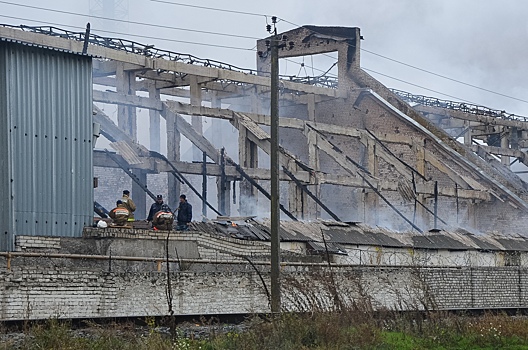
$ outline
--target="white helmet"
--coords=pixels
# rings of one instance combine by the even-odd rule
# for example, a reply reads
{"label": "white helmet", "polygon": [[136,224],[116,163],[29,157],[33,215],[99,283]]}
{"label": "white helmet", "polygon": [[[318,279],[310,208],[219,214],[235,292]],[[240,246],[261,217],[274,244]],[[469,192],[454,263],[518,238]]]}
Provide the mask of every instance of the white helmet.
{"label": "white helmet", "polygon": [[97,224],[97,227],[100,228],[107,228],[108,226],[106,222],[102,220],[99,220]]}

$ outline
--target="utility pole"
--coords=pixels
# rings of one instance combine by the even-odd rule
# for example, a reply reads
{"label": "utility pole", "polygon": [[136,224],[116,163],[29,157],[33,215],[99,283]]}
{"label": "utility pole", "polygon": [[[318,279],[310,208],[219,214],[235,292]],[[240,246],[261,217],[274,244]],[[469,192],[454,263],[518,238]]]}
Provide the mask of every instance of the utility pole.
{"label": "utility pole", "polygon": [[[280,193],[279,170],[279,60],[278,49],[292,49],[294,45],[293,41],[286,44],[287,38],[284,34],[279,39],[276,28],[277,17],[273,16],[271,19],[274,26],[267,24],[267,30],[271,35],[270,40],[266,41],[271,63],[271,84],[270,88],[271,92],[271,108],[270,112],[271,118],[271,154],[270,158],[271,196],[270,211],[271,209],[271,309],[272,313],[279,313],[281,309],[280,282],[280,238],[279,234],[280,222]],[[259,56],[264,54],[259,52]]]}
{"label": "utility pole", "polygon": [[[270,88],[271,92],[271,108],[270,112],[271,118],[271,126],[270,130],[271,142],[270,168],[271,186],[271,201],[270,205],[271,217],[271,312],[275,314],[280,313],[281,309],[280,264],[280,238],[279,234],[280,222],[280,193],[279,170],[279,49],[292,49],[294,45],[293,40],[286,44],[287,36],[283,35],[279,38],[277,34],[277,17],[273,16],[271,20],[273,28],[271,24],[266,25],[266,30],[271,34],[270,40],[266,40],[267,52],[271,55],[270,59],[271,63],[271,84]],[[265,53],[260,51],[258,53],[259,57],[264,57]]]}
{"label": "utility pole", "polygon": [[[271,162],[270,166],[271,176],[271,300],[271,309],[272,313],[279,313],[281,308],[280,283],[280,238],[279,234],[280,220],[280,193],[279,170],[279,69],[278,50],[279,42],[277,38],[276,21],[277,17],[272,17],[272,22],[274,26],[270,42],[271,62],[271,146]],[[268,24],[268,32],[271,28]]]}

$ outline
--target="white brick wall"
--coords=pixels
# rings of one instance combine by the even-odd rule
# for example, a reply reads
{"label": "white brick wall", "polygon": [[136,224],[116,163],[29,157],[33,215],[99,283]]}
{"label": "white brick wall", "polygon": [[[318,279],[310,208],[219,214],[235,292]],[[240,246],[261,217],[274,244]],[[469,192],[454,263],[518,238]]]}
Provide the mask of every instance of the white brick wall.
{"label": "white brick wall", "polygon": [[[127,317],[168,314],[165,290],[167,281],[165,272],[112,273],[87,269],[45,269],[33,267],[18,267],[12,271],[0,271],[0,320],[40,319],[52,317],[66,318]],[[423,307],[424,299],[442,309],[493,308],[528,307],[528,280],[525,269],[511,268],[443,268],[390,268],[350,267],[332,269],[340,297],[345,303],[368,296],[375,307],[402,308]],[[171,272],[174,299],[173,307],[177,315],[217,314],[260,312],[269,312],[268,300],[258,276],[253,270],[232,272]],[[306,301],[299,303],[303,295],[314,293],[327,306],[331,305],[328,281],[329,272],[323,268],[312,269],[291,267],[283,270],[283,305],[290,310],[315,306]],[[269,290],[268,272],[262,272]]]}

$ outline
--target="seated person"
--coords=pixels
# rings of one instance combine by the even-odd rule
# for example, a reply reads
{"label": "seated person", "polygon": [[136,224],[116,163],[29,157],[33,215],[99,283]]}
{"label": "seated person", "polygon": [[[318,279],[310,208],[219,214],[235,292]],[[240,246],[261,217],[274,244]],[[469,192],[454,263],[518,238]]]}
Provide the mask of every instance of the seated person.
{"label": "seated person", "polygon": [[154,229],[163,230],[170,230],[173,228],[174,216],[167,205],[163,204],[160,211],[157,212],[154,216],[152,221]]}
{"label": "seated person", "polygon": [[130,211],[125,207],[124,203],[120,200],[118,200],[116,204],[117,206],[109,212],[109,216],[113,219],[113,224],[117,226],[125,226],[130,216]]}

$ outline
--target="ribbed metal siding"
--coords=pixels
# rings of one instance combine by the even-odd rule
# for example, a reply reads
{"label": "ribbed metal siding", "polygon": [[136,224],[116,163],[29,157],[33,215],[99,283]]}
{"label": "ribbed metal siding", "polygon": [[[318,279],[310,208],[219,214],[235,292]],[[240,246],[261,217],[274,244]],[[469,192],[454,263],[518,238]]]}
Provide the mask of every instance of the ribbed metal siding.
{"label": "ribbed metal siding", "polygon": [[10,177],[8,164],[10,163],[10,155],[9,132],[7,113],[8,108],[7,89],[7,81],[2,77],[6,77],[6,57],[5,50],[1,50],[1,43],[0,45],[0,163],[0,244],[1,248],[5,246],[4,242],[8,242],[8,237],[12,230],[12,226],[10,206],[10,190],[9,181]]}
{"label": "ribbed metal siding", "polygon": [[84,225],[90,225],[92,221],[93,206],[92,133],[92,75],[91,58],[11,43],[0,43],[0,50],[4,61],[5,73],[0,79],[5,79],[7,98],[0,110],[6,109],[6,115],[2,117],[2,123],[7,123],[10,154],[3,152],[1,161],[9,167],[11,200],[10,204],[12,227],[0,242],[0,248],[7,250],[13,249],[13,235],[80,236]]}

